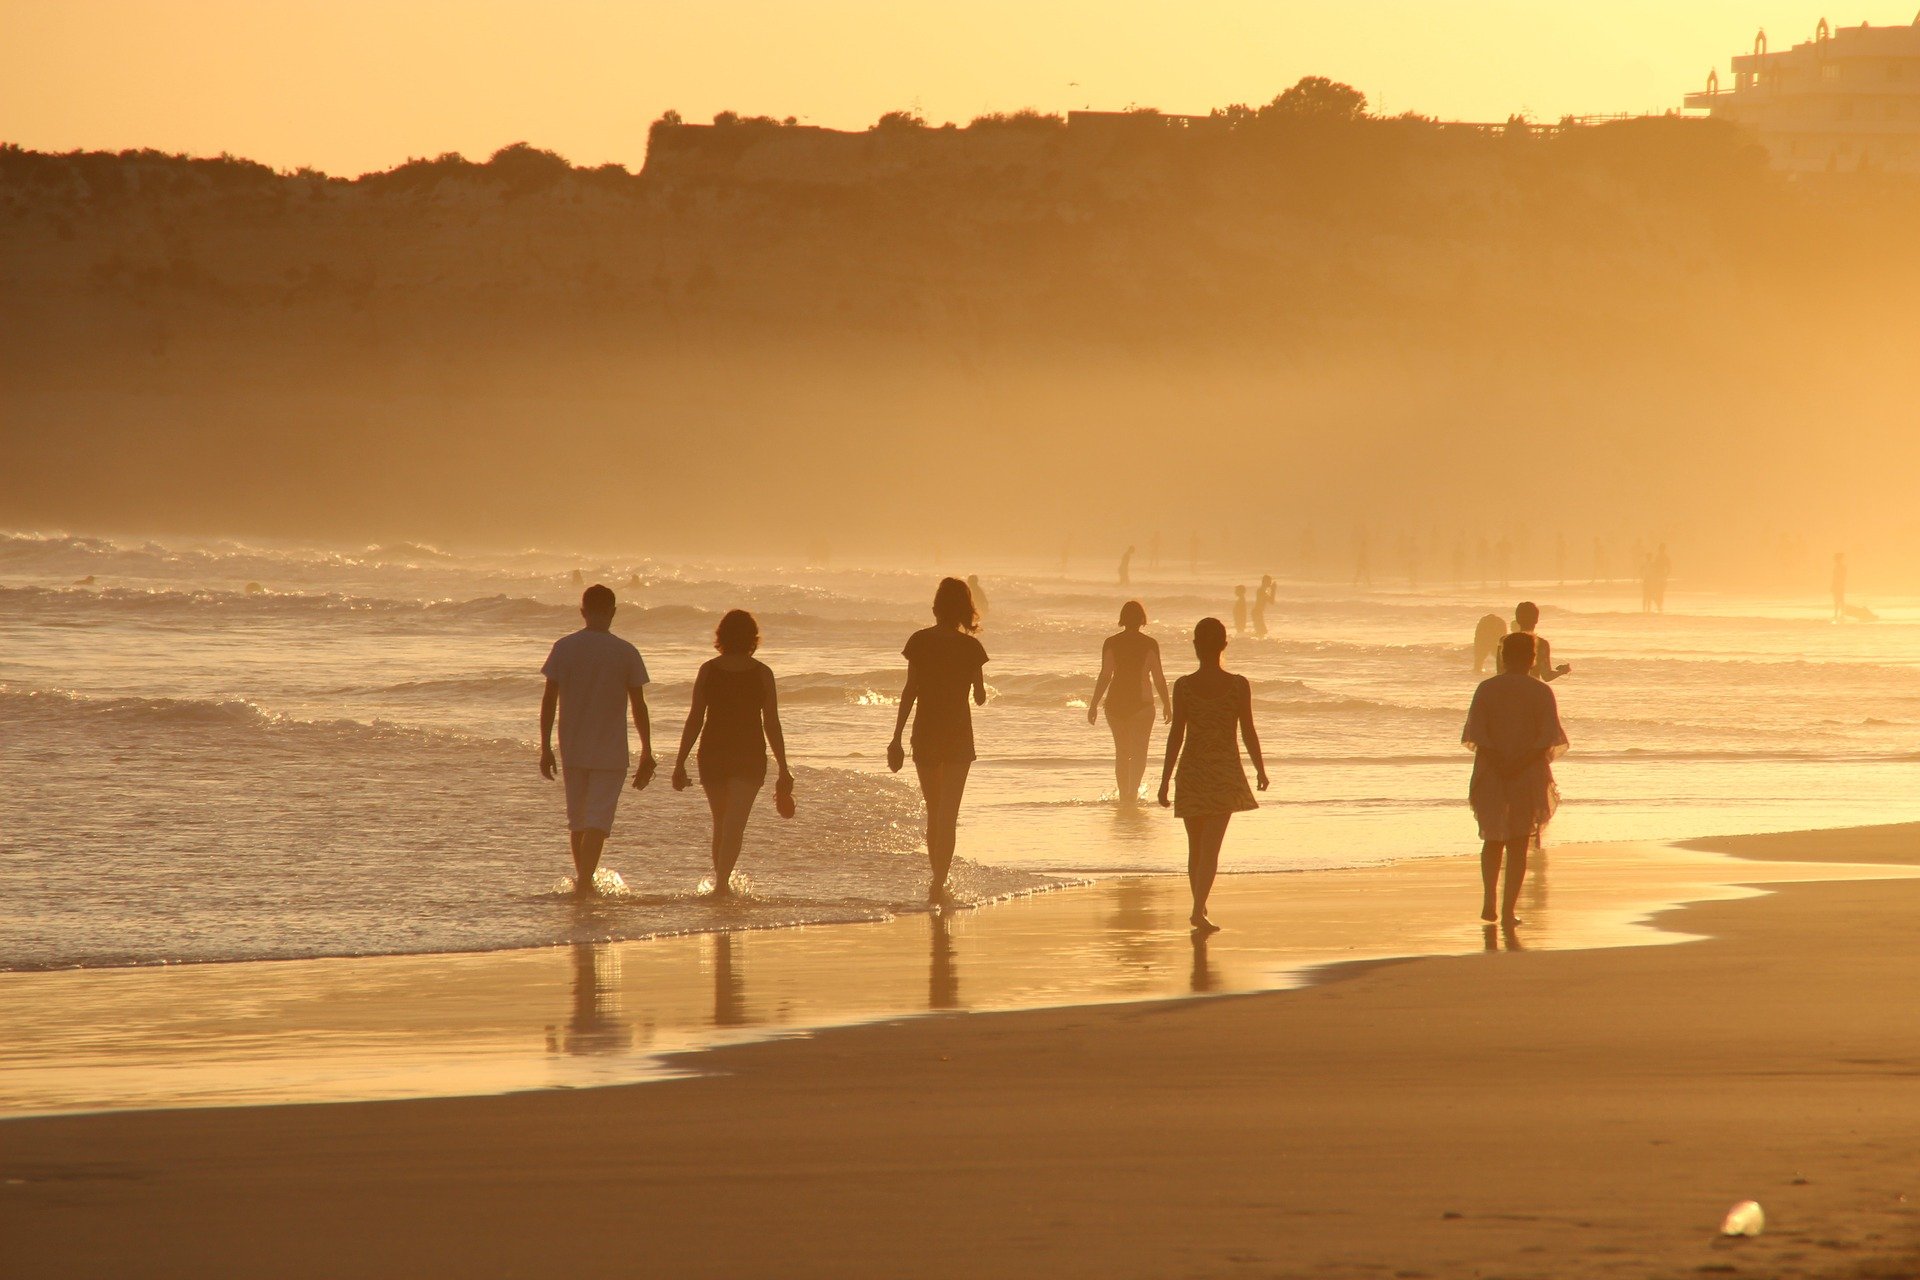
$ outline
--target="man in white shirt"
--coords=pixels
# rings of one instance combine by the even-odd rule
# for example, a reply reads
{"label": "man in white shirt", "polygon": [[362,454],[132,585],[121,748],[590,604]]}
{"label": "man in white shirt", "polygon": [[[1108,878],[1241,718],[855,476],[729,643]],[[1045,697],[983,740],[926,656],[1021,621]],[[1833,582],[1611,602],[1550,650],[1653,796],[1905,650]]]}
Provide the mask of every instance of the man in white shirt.
{"label": "man in white shirt", "polygon": [[560,771],[564,779],[577,895],[591,895],[594,875],[613,822],[629,761],[626,723],[628,708],[641,740],[642,756],[631,782],[636,790],[645,788],[655,770],[644,687],[650,678],[640,654],[632,644],[610,632],[616,601],[610,588],[596,583],[583,593],[581,611],[585,627],[556,641],[542,669],[546,682],[541,711],[541,775],[551,781],[557,772],[552,739],[558,712]]}

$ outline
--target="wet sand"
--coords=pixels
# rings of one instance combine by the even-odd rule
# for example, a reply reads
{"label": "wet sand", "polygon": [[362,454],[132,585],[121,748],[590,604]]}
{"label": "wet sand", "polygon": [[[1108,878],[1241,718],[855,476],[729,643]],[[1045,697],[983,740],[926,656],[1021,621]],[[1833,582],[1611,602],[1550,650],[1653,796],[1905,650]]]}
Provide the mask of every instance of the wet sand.
{"label": "wet sand", "polygon": [[[1764,896],[1713,894],[1658,921],[1692,944],[1482,953],[1347,966],[1326,982],[1266,994],[1086,1005],[876,1022],[821,1034],[714,1048],[677,1060],[688,1075],[638,1085],[392,1102],[192,1109],[13,1120],[0,1125],[0,1269],[11,1275],[1512,1275],[1907,1275],[1920,1255],[1910,1195],[1920,1196],[1912,1155],[1920,1134],[1920,1030],[1910,1016],[1920,884],[1903,879],[1788,883]],[[1765,859],[1920,862],[1920,827],[1705,842],[1707,847]],[[1719,1242],[1713,1231],[1729,1205],[1751,1196],[1767,1207],[1770,1229],[1757,1240]],[[462,974],[456,968],[388,1008],[423,1028]],[[1539,925],[1543,944],[1576,907],[1578,875],[1558,870]],[[1140,964],[1157,974],[1171,965],[1155,909],[1142,908]],[[1248,942],[1229,967],[1253,985],[1292,971]],[[560,1059],[569,1034],[596,1035],[597,993],[578,1029],[566,1003],[548,1013]],[[928,921],[918,925],[923,1008],[940,994]],[[955,945],[957,991],[968,991],[967,951]],[[1781,869],[1758,861],[1749,878],[1774,879]],[[1176,929],[1191,980],[1200,964]],[[1284,914],[1243,931],[1281,929]]]}

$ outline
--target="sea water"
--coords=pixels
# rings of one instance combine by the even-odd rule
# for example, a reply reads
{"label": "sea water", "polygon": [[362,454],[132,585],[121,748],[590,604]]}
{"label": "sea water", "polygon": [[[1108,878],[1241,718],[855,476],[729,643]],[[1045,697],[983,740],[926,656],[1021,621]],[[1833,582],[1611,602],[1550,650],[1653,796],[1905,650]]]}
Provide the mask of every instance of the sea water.
{"label": "sea water", "polygon": [[[1123,872],[1181,870],[1182,826],[1158,806],[1116,804],[1109,731],[1085,719],[1101,649],[1124,599],[1144,600],[1171,679],[1191,668],[1190,626],[1208,613],[1231,620],[1233,585],[1258,583],[1259,569],[1136,563],[1132,587],[1117,586],[1109,562],[911,565],[698,561],[541,550],[489,554],[410,545],[354,548],[22,534],[0,536],[0,970],[459,951],[878,919],[923,908],[925,869],[917,791],[885,767],[908,633],[924,624],[939,572],[983,575],[990,701],[975,714],[980,753],[963,811],[955,889],[973,904]],[[1475,849],[1460,731],[1472,685],[1473,623],[1527,596],[1543,603],[1542,631],[1575,671],[1555,685],[1574,749],[1556,769],[1565,800],[1553,842],[1656,838],[1920,819],[1920,605],[1874,600],[1880,622],[1831,624],[1822,600],[1744,598],[1675,587],[1665,615],[1644,615],[1626,583],[1451,584],[1373,589],[1283,581],[1264,637],[1235,636],[1226,661],[1249,677],[1272,784],[1260,812],[1235,819],[1222,860],[1230,872],[1367,866]],[[536,773],[540,666],[551,640],[578,626],[576,569],[620,594],[616,628],[646,654],[659,777],[645,793],[626,792],[606,861],[614,877],[585,909],[569,900],[563,796]],[[709,818],[701,793],[667,786],[692,681],[721,612],[736,606],[758,615],[798,779],[799,816],[782,822],[766,796],[750,826],[735,899],[707,899]]]}

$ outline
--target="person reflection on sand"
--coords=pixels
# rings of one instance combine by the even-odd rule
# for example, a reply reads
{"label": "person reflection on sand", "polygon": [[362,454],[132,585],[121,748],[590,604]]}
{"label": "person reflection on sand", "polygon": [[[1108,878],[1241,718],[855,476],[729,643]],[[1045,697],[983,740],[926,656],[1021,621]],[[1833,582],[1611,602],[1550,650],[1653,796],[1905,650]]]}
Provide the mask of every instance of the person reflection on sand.
{"label": "person reflection on sand", "polygon": [[572,1015],[563,1035],[556,1036],[550,1029],[548,1040],[549,1050],[574,1055],[613,1054],[628,1049],[634,1038],[633,1028],[620,1014],[620,970],[617,954],[608,943],[576,943],[572,948]]}
{"label": "person reflection on sand", "polygon": [[752,1020],[747,1010],[744,992],[744,976],[736,972],[733,934],[724,932],[711,935],[713,986],[713,1025],[717,1027],[736,1027],[750,1025]]}
{"label": "person reflection on sand", "polygon": [[929,915],[930,941],[928,995],[928,1007],[932,1010],[960,1009],[959,976],[951,934],[951,918],[944,912],[934,912]]}
{"label": "person reflection on sand", "polygon": [[1218,976],[1211,966],[1208,950],[1211,934],[1204,930],[1194,930],[1191,937],[1193,960],[1190,978],[1190,991],[1194,994],[1205,994],[1216,990],[1219,984]]}
{"label": "person reflection on sand", "polygon": [[[1517,905],[1526,873],[1529,845],[1553,814],[1558,799],[1550,765],[1569,745],[1551,687],[1530,674],[1536,659],[1535,637],[1522,631],[1505,636],[1501,646],[1502,673],[1481,682],[1474,693],[1461,742],[1475,753],[1469,796],[1482,839],[1483,921],[1518,926]],[[1496,894],[1505,860],[1505,888],[1496,918]]]}
{"label": "person reflection on sand", "polygon": [[[1189,922],[1195,929],[1209,932],[1218,928],[1207,916],[1207,902],[1217,872],[1220,849],[1233,813],[1258,808],[1240,761],[1241,739],[1254,762],[1259,790],[1266,791],[1269,782],[1253,718],[1250,684],[1245,677],[1225,671],[1221,659],[1228,642],[1224,623],[1210,616],[1196,624],[1192,641],[1200,667],[1174,684],[1173,720],[1167,742],[1159,800],[1163,807],[1171,806],[1186,824],[1189,848],[1188,871],[1193,907]],[[1178,765],[1178,802],[1169,797]]]}

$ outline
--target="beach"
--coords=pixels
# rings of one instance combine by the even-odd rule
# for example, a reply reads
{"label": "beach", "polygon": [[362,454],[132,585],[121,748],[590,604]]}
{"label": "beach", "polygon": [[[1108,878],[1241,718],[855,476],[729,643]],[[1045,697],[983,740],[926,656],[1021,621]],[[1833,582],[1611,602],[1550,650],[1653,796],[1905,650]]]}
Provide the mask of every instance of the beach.
{"label": "beach", "polygon": [[[10,1120],[0,1131],[0,1229],[10,1274],[207,1275],[1263,1275],[1399,1276],[1910,1275],[1915,1261],[1910,1154],[1920,1121],[1910,1064],[1920,1058],[1902,971],[1920,886],[1899,878],[1791,883],[1660,912],[1655,923],[1685,944],[1485,952],[1335,967],[1288,991],[908,1018],[710,1048],[677,1061],[682,1074],[633,1085],[371,1103],[186,1109]],[[1704,842],[1704,851],[1749,857],[1756,881],[1780,861],[1912,864],[1920,827],[1885,827]],[[1768,1230],[1757,1239],[1720,1240],[1721,1215],[1749,1197],[1766,1207]]]}

